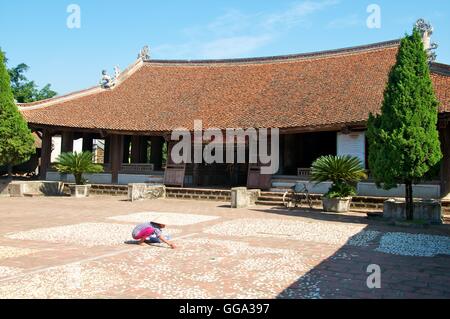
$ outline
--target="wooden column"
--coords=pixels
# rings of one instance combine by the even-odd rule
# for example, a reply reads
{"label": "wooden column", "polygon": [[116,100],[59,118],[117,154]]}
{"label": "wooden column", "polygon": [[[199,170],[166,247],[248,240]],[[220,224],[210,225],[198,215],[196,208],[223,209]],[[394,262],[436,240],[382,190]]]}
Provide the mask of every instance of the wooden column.
{"label": "wooden column", "polygon": [[447,124],[441,124],[440,127],[439,132],[441,144],[441,148],[443,155],[443,159],[442,159],[440,179],[441,179],[441,197],[446,197],[450,192],[450,127],[447,126]]}
{"label": "wooden column", "polygon": [[93,152],[93,135],[91,134],[83,134],[83,142],[82,149],[84,153],[86,151]]}
{"label": "wooden column", "polygon": [[130,151],[131,136],[123,136],[123,146],[122,151],[123,153],[122,158],[122,162],[125,163],[129,163]]}
{"label": "wooden column", "polygon": [[47,130],[43,130],[42,139],[41,157],[40,161],[39,178],[42,180],[46,180],[46,174],[51,163],[52,141],[52,134]]}
{"label": "wooden column", "polygon": [[111,162],[110,159],[110,136],[108,136],[104,138],[104,163],[107,164]]}
{"label": "wooden column", "polygon": [[139,149],[140,147],[139,156],[139,163],[148,163],[149,161],[148,155],[149,137],[147,136],[144,136],[140,137],[140,144]]}
{"label": "wooden column", "polygon": [[123,141],[124,139],[122,135],[111,135],[110,138],[110,157],[111,161],[112,183],[117,185],[118,181],[118,176],[123,160],[123,148],[124,144]]}
{"label": "wooden column", "polygon": [[[164,138],[160,137],[151,137],[151,148],[150,163],[154,164],[155,170],[160,170],[162,167],[162,155],[164,140]],[[169,151],[168,158],[170,157],[170,153]],[[173,145],[173,143],[170,144]]]}
{"label": "wooden column", "polygon": [[63,132],[61,136],[62,137],[61,144],[61,153],[69,153],[73,152],[73,141],[74,139],[73,132]]}
{"label": "wooden column", "polygon": [[140,136],[133,136],[135,135],[131,136],[131,163],[140,163],[140,156],[141,144],[141,140]]}

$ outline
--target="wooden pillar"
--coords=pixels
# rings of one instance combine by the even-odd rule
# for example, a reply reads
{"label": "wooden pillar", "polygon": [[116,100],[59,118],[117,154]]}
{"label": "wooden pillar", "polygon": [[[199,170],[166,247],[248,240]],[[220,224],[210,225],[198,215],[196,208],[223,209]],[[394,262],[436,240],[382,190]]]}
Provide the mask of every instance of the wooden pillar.
{"label": "wooden pillar", "polygon": [[123,163],[124,163],[128,164],[129,162],[130,152],[131,136],[123,136],[123,143],[122,153],[123,151],[122,159]]}
{"label": "wooden pillar", "polygon": [[107,164],[111,162],[110,159],[110,136],[108,136],[104,138],[104,163]]}
{"label": "wooden pillar", "polygon": [[141,141],[140,136],[136,136],[135,135],[131,136],[131,163],[140,163],[140,147]]}
{"label": "wooden pillar", "polygon": [[69,153],[73,152],[73,141],[74,139],[73,132],[63,132],[61,136],[62,140],[61,141],[61,153]]}
{"label": "wooden pillar", "polygon": [[92,134],[83,134],[83,141],[82,148],[83,152],[87,151],[92,152],[93,150],[93,138]]}
{"label": "wooden pillar", "polygon": [[148,153],[149,137],[147,136],[144,136],[140,137],[140,144],[139,159],[139,163],[147,163],[149,162]]}
{"label": "wooden pillar", "polygon": [[446,197],[450,192],[450,128],[446,125],[441,125],[439,132],[441,144],[441,149],[443,154],[443,158],[442,160],[440,177],[441,181],[441,197]]}
{"label": "wooden pillar", "polygon": [[[164,140],[164,138],[160,137],[151,137],[151,148],[150,161],[153,165],[154,163],[155,170],[160,170],[162,167],[162,155]],[[169,151],[168,158],[168,163],[169,161],[170,153]],[[172,146],[174,144],[172,143],[168,143]],[[171,146],[170,149],[172,148]]]}
{"label": "wooden pillar", "polygon": [[42,139],[41,158],[40,162],[39,177],[42,180],[46,180],[46,175],[47,171],[50,166],[51,162],[52,144],[52,134],[47,130],[43,130]]}
{"label": "wooden pillar", "polygon": [[121,135],[111,135],[110,138],[110,157],[111,161],[112,183],[117,185],[118,181],[118,176],[123,160],[123,155],[124,137]]}

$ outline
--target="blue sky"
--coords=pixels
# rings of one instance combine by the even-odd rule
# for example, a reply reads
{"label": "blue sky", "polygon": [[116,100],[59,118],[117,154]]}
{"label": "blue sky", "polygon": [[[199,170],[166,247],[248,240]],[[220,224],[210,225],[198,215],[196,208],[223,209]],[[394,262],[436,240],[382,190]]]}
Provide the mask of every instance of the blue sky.
{"label": "blue sky", "polygon": [[[60,94],[89,87],[98,83],[102,68],[113,74],[113,66],[118,65],[123,69],[135,60],[140,49],[147,43],[150,47],[152,59],[191,59],[228,58],[292,54],[360,45],[399,38],[411,30],[414,23],[420,17],[430,20],[434,27],[433,41],[439,44],[437,52],[439,62],[450,64],[450,0],[369,0],[310,0],[306,1],[276,0],[128,0],[124,1],[112,0],[14,0],[0,0],[0,46],[7,54],[10,66],[23,62],[31,67],[28,77],[41,85],[48,83]],[[81,10],[81,28],[73,29],[67,28],[67,7],[71,4],[78,4]],[[381,10],[381,29],[367,28],[366,21],[370,14],[366,8],[371,4],[377,4]]]}

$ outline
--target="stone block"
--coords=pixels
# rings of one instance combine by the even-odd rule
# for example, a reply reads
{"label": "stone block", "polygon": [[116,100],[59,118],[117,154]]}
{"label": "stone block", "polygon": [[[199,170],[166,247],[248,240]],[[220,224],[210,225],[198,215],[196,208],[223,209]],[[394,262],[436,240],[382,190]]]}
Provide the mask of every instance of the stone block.
{"label": "stone block", "polygon": [[137,183],[133,184],[128,184],[128,200],[132,201],[148,199],[166,198],[166,190],[164,185],[152,184]]}
{"label": "stone block", "polygon": [[[423,220],[429,222],[433,224],[443,224],[442,215],[442,206],[440,201],[434,200],[415,200],[414,203],[414,220]],[[383,217],[394,220],[406,220],[406,204],[404,200],[389,199],[385,201],[383,211]]]}
{"label": "stone block", "polygon": [[234,208],[245,208],[252,205],[256,205],[255,204],[257,200],[260,195],[260,190],[249,190],[245,187],[238,187],[236,188],[232,188],[231,193],[231,207]]}

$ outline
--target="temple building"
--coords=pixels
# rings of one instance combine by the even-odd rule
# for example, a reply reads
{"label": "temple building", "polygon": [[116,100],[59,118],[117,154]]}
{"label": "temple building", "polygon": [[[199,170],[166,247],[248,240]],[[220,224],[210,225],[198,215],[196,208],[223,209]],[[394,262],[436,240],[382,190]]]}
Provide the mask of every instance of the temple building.
{"label": "temple building", "polygon": [[[43,180],[68,180],[52,168],[52,141],[56,136],[61,139],[58,151],[69,152],[74,150],[74,145],[83,150],[102,150],[97,160],[104,165],[105,173],[89,175],[90,183],[109,184],[126,184],[132,182],[163,182],[167,185],[186,187],[222,187],[245,186],[264,189],[277,188],[296,180],[308,181],[310,167],[313,161],[323,155],[349,154],[359,157],[367,168],[367,144],[365,132],[369,114],[380,112],[389,72],[395,63],[400,41],[395,40],[356,47],[322,52],[272,57],[222,60],[157,60],[149,58],[148,51],[144,50],[133,64],[121,73],[117,68],[115,77],[108,77],[105,72],[102,85],[43,101],[20,105],[20,109],[30,126],[42,139],[40,175]],[[169,152],[176,141],[170,139],[173,130],[182,127],[193,130],[195,120],[202,120],[203,129],[214,128],[224,130],[228,128],[280,128],[279,169],[275,175],[261,175],[258,164],[243,163],[239,164],[174,163]],[[415,186],[417,196],[434,198],[446,196],[450,191],[450,66],[431,61],[431,76],[439,103],[439,130],[444,157],[440,174],[432,181]],[[397,194],[378,190],[369,179],[358,187],[359,195],[378,196]]]}

